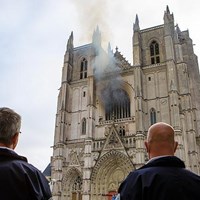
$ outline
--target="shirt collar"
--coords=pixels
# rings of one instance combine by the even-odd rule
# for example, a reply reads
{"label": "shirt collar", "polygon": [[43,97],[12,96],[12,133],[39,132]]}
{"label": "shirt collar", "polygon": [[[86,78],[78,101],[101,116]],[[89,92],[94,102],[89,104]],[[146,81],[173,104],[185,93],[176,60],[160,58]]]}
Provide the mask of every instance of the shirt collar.
{"label": "shirt collar", "polygon": [[148,160],[146,164],[147,164],[157,159],[171,156],[173,155],[165,155],[163,156],[158,156],[154,157],[149,160]]}
{"label": "shirt collar", "polygon": [[0,146],[0,149],[5,149],[9,150],[14,151],[13,149],[6,147]]}

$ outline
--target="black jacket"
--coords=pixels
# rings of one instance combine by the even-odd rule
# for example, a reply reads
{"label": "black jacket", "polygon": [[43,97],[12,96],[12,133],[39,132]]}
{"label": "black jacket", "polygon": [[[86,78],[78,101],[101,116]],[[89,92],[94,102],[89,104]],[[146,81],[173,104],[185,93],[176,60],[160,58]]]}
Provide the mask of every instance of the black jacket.
{"label": "black jacket", "polygon": [[151,161],[142,167],[130,173],[126,179],[122,183],[119,188],[120,200],[180,200],[200,200],[200,177],[190,171],[185,169],[184,163],[178,158],[174,156],[168,156],[166,157],[162,157]]}
{"label": "black jacket", "polygon": [[50,189],[47,180],[41,172],[33,166],[28,163],[27,164],[27,159],[24,157],[20,156],[13,151],[8,149],[0,148],[0,199],[3,200],[46,200],[50,199],[51,195]]}

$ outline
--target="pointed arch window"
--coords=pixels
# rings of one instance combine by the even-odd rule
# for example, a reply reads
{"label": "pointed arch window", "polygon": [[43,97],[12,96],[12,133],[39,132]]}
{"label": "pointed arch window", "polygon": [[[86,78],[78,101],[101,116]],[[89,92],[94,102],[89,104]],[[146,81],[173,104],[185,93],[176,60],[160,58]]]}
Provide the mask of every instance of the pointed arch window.
{"label": "pointed arch window", "polygon": [[120,89],[117,89],[113,91],[109,91],[109,99],[106,100],[105,105],[105,118],[106,120],[121,119],[130,117],[130,99],[128,95],[124,90]]}
{"label": "pointed arch window", "polygon": [[84,117],[82,120],[82,133],[81,131],[82,135],[84,135],[86,134],[86,119]]}
{"label": "pointed arch window", "polygon": [[160,62],[160,54],[159,45],[155,40],[151,42],[150,46],[150,50],[151,64],[161,63]]}
{"label": "pointed arch window", "polygon": [[80,69],[80,79],[88,78],[87,77],[87,69],[88,63],[86,59],[84,57],[81,62]]}
{"label": "pointed arch window", "polygon": [[72,187],[72,199],[75,200],[81,200],[82,198],[82,193],[81,195],[82,187],[82,180],[80,176],[78,176],[75,181]]}
{"label": "pointed arch window", "polygon": [[156,110],[153,108],[151,108],[150,113],[150,119],[151,125],[155,124],[156,122]]}
{"label": "pointed arch window", "polygon": [[125,126],[120,126],[119,129],[119,135],[121,136],[125,136]]}

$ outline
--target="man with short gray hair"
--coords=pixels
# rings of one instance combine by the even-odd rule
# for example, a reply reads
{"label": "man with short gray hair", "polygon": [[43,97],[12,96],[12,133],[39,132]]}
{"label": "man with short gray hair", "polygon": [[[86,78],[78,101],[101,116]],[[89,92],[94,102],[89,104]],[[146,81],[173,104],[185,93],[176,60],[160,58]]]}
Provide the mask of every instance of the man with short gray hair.
{"label": "man with short gray hair", "polygon": [[17,145],[20,132],[21,124],[21,116],[11,109],[4,107],[0,109],[0,186],[1,190],[0,195],[0,199],[5,200],[47,200],[51,198],[51,194],[47,179],[45,177],[39,170],[27,162],[26,158],[17,154],[14,150]]}

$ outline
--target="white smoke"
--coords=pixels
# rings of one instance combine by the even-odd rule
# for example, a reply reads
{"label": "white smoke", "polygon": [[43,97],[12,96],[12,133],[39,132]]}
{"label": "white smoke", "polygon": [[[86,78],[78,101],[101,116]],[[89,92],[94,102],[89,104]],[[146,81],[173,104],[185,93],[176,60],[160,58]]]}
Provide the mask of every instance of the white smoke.
{"label": "white smoke", "polygon": [[120,94],[118,93],[122,87],[122,80],[120,74],[120,69],[118,66],[117,61],[114,56],[111,49],[108,48],[108,52],[105,52],[102,47],[106,48],[106,45],[112,36],[112,27],[108,27],[108,14],[109,16],[108,7],[108,0],[103,0],[87,1],[87,3],[82,0],[72,0],[75,6],[78,14],[82,33],[81,41],[90,41],[92,37],[92,31],[95,27],[99,26],[101,31],[101,42],[102,46],[94,44],[96,55],[93,63],[95,80],[96,82],[96,91],[98,96],[104,104],[106,106],[113,102],[114,98],[116,102],[118,98],[122,98]]}
{"label": "white smoke", "polygon": [[79,20],[79,25],[82,32],[80,40],[83,41],[90,41],[92,37],[92,31],[98,24],[101,28],[103,37],[103,41],[102,42],[103,46],[106,45],[106,42],[109,41],[112,36],[112,31],[108,24],[108,14],[109,16],[108,7],[108,1],[106,0],[92,0],[88,1],[82,0],[73,0],[73,3],[77,11],[77,13]]}
{"label": "white smoke", "polygon": [[108,52],[107,54],[100,46],[98,48],[96,45],[96,50],[97,54],[94,60],[93,67],[94,65],[94,73],[96,84],[96,90],[98,97],[107,109],[111,104],[119,102],[122,97],[121,92],[122,87],[123,87],[121,75],[120,74],[121,70],[118,65],[118,62],[114,56],[115,55]]}

